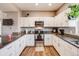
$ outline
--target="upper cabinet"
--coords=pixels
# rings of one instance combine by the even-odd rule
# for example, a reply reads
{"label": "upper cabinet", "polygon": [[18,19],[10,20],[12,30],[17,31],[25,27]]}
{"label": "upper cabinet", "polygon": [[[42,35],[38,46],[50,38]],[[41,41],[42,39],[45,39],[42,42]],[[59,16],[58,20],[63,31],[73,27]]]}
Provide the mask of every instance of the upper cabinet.
{"label": "upper cabinet", "polygon": [[50,27],[54,26],[54,17],[21,17],[19,21],[20,28],[21,27],[34,27],[35,25],[35,21],[43,21],[44,23],[45,28],[46,27]]}
{"label": "upper cabinet", "polygon": [[70,10],[71,9],[67,9],[63,11],[56,16],[55,17],[56,26],[68,26],[68,19],[67,14]]}
{"label": "upper cabinet", "polygon": [[55,22],[53,21],[55,21],[54,17],[45,17],[44,22],[44,26],[47,27],[53,27]]}
{"label": "upper cabinet", "polygon": [[7,14],[1,11],[0,12],[0,20],[4,18],[7,18]]}
{"label": "upper cabinet", "polygon": [[3,17],[3,14],[1,10],[0,13],[0,21]]}
{"label": "upper cabinet", "polygon": [[33,18],[27,17],[28,18],[24,17],[21,17],[19,21],[19,26],[22,27],[30,27],[34,26]]}
{"label": "upper cabinet", "polygon": [[44,21],[44,27],[68,27],[69,25],[69,21],[67,15],[68,12],[69,14],[70,9],[67,9],[63,11],[54,17],[20,17],[19,24],[21,27],[34,27],[35,25],[35,21]]}

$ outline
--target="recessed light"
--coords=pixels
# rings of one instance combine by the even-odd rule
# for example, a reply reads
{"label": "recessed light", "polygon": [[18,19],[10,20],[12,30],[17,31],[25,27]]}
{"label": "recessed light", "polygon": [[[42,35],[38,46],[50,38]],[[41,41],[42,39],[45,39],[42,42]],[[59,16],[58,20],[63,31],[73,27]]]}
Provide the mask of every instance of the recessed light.
{"label": "recessed light", "polygon": [[40,4],[36,3],[35,2],[35,6],[38,6]]}
{"label": "recessed light", "polygon": [[48,6],[52,6],[52,3],[49,3]]}

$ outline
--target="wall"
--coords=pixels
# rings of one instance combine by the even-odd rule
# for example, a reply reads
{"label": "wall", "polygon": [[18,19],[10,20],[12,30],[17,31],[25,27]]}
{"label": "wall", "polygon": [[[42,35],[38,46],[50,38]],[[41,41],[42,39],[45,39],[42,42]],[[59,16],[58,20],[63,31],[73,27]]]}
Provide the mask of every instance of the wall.
{"label": "wall", "polygon": [[55,16],[55,12],[46,12],[44,11],[45,12],[41,11],[37,12],[39,11],[35,11],[29,12],[23,11],[22,14],[22,16],[26,16],[27,13],[29,13],[29,17],[42,17],[51,16],[49,17],[54,16]]}
{"label": "wall", "polygon": [[18,25],[17,29],[18,27],[17,32],[21,33],[20,32],[21,30],[19,22],[21,15],[22,17],[22,13],[19,9],[18,12]]}
{"label": "wall", "polygon": [[[2,22],[2,17],[3,19],[2,15],[2,11],[0,11],[0,35],[3,35],[1,34]],[[2,42],[2,40],[0,36],[0,45]]]}
{"label": "wall", "polygon": [[11,26],[2,26],[2,35],[12,34],[10,33],[15,32],[19,31],[18,30],[18,13],[16,12],[6,12],[7,16],[4,18],[12,18],[13,20],[13,25]]}

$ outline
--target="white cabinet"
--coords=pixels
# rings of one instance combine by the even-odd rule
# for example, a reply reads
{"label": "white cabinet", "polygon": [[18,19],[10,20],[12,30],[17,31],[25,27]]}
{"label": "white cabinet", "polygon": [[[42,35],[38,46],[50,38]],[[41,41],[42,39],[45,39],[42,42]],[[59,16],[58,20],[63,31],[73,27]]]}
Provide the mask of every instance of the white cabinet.
{"label": "white cabinet", "polygon": [[63,42],[63,46],[61,47],[65,47],[62,49],[65,49],[60,51],[63,51],[63,54],[60,55],[72,56],[77,56],[77,47],[76,47],[72,45],[67,42]]}
{"label": "white cabinet", "polygon": [[58,37],[54,35],[52,35],[53,37],[53,45],[58,52],[59,52],[59,48],[60,44],[59,45],[60,42]]}
{"label": "white cabinet", "polygon": [[49,46],[52,45],[53,41],[53,37],[52,34],[45,34],[44,39],[44,44],[45,46]]}
{"label": "white cabinet", "polygon": [[15,41],[15,43],[16,49],[15,47],[16,51],[16,55],[20,55],[20,54],[22,51],[26,46],[25,42],[26,36],[26,35],[23,36],[17,39],[19,40]]}
{"label": "white cabinet", "polygon": [[2,29],[1,31],[2,27],[2,20],[0,20],[0,36],[2,31]]}
{"label": "white cabinet", "polygon": [[68,26],[68,20],[67,16],[63,14],[58,14],[60,15],[55,16],[55,25],[58,27]]}
{"label": "white cabinet", "polygon": [[3,19],[3,13],[4,12],[0,11],[0,20]]}
{"label": "white cabinet", "polygon": [[70,11],[69,7],[68,9],[65,10],[60,13],[56,16],[55,17],[55,25],[60,27],[61,25],[61,27],[66,26],[67,28],[68,24],[68,20],[67,13],[71,12]]}
{"label": "white cabinet", "polygon": [[44,26],[47,27],[54,27],[52,26],[57,27],[55,26],[60,27],[61,26],[62,27],[66,26],[67,28],[68,24],[68,19],[67,14],[70,10],[71,9],[67,9],[63,11],[54,17],[21,17],[19,21],[21,20],[21,21],[20,25],[22,22],[22,26],[31,27],[35,26],[35,21],[44,21]]}
{"label": "white cabinet", "polygon": [[16,48],[15,52],[16,50],[16,56],[19,55],[20,55],[20,54],[24,48],[25,47],[23,43],[25,42],[21,42],[25,39],[19,39],[19,40],[15,42],[15,47],[16,45],[15,50]]}
{"label": "white cabinet", "polygon": [[34,27],[35,23],[34,25],[34,20],[33,19],[35,18],[31,17],[20,17],[19,23],[20,25],[20,27]]}
{"label": "white cabinet", "polygon": [[0,50],[0,55],[3,56],[9,56],[16,55],[15,52],[16,54],[15,45],[16,44],[12,43],[8,45],[1,49]]}
{"label": "white cabinet", "polygon": [[44,26],[46,27],[50,27],[55,26],[54,23],[55,25],[55,21],[54,17],[20,17],[19,23],[20,27],[34,27],[35,25],[35,21],[44,21]]}
{"label": "white cabinet", "polygon": [[77,26],[77,20],[69,20],[68,23],[70,27],[74,27]]}
{"label": "white cabinet", "polygon": [[34,27],[35,25],[35,19],[37,18],[32,17],[31,19],[29,16],[29,25],[30,27]]}
{"label": "white cabinet", "polygon": [[1,49],[0,50],[0,56],[16,56],[20,55],[22,51],[26,46],[25,42],[24,44],[26,37],[26,35],[23,36],[19,38],[13,42],[12,42],[9,44],[5,46]]}
{"label": "white cabinet", "polygon": [[53,45],[60,55],[65,56],[75,56],[79,55],[78,52],[79,49],[76,47],[67,42],[60,38],[55,35],[53,35]]}
{"label": "white cabinet", "polygon": [[52,27],[56,25],[54,25],[55,21],[54,23],[55,20],[54,17],[44,17],[44,26],[47,27]]}
{"label": "white cabinet", "polygon": [[77,48],[77,56],[79,56],[79,48]]}
{"label": "white cabinet", "polygon": [[34,34],[27,34],[26,37],[25,41],[26,39],[26,46],[34,46],[35,45]]}

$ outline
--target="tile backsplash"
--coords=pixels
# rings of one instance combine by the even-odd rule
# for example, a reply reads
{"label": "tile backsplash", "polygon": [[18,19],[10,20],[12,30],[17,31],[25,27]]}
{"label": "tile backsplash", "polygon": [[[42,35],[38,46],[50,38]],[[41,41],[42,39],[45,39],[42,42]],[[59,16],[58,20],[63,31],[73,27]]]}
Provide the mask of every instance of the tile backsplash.
{"label": "tile backsplash", "polygon": [[75,34],[76,31],[74,27],[71,27],[67,28],[63,28],[65,32],[63,33],[71,34]]}

